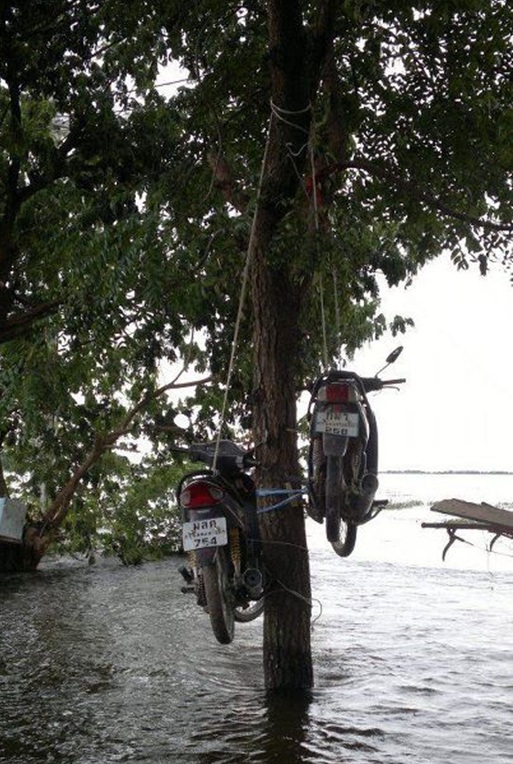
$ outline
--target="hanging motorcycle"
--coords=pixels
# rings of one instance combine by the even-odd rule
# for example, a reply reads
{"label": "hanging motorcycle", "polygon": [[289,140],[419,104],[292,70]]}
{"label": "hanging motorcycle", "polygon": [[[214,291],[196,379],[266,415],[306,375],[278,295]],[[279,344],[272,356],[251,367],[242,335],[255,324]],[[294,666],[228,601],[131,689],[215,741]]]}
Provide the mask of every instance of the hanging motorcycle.
{"label": "hanging motorcycle", "polygon": [[373,377],[365,378],[350,370],[332,370],[320,376],[313,385],[307,416],[310,422],[310,437],[308,457],[308,500],[307,511],[310,517],[320,523],[326,522],[326,535],[334,550],[339,556],[348,557],[355,548],[358,526],[374,518],[387,502],[375,499],[378,484],[378,441],[376,421],[366,393],[403,383],[404,379],[381,380],[378,375],[398,358],[403,349],[400,345],[387,357],[385,366]]}
{"label": "hanging motorcycle", "polygon": [[247,622],[262,614],[264,605],[260,539],[257,512],[255,485],[247,470],[256,464],[249,454],[230,440],[222,440],[218,443],[199,443],[184,449],[176,449],[188,455],[191,460],[203,462],[209,468],[185,474],[177,487],[177,499],[182,512],[183,546],[188,555],[188,565],[179,569],[187,583],[182,591],[195,593],[198,604],[208,612],[212,629],[217,640],[225,645],[234,639],[234,621]]}

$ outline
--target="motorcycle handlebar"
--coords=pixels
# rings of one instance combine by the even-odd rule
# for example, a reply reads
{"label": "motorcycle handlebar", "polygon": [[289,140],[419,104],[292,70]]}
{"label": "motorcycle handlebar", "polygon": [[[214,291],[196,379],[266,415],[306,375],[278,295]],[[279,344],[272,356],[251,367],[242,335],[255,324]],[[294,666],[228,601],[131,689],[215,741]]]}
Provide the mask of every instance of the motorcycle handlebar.
{"label": "motorcycle handlebar", "polygon": [[171,450],[188,455],[192,461],[201,462],[212,468],[215,467],[221,474],[248,469],[257,465],[250,452],[245,451],[234,443],[227,440],[222,440],[219,445],[216,443],[197,443],[187,447],[172,447]]}
{"label": "motorcycle handlebar", "polygon": [[377,391],[382,389],[387,386],[392,386],[402,384],[406,382],[406,378],[383,380],[378,377],[373,377],[371,378],[361,378],[363,386],[366,392]]}

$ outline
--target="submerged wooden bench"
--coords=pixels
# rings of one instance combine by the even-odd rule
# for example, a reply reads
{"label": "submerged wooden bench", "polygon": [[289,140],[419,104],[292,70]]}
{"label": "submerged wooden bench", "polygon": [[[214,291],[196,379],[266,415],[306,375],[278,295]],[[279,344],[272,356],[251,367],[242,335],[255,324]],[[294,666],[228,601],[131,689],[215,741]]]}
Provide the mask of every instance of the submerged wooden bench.
{"label": "submerged wooden bench", "polygon": [[431,510],[442,514],[456,516],[441,522],[422,522],[422,528],[441,528],[446,529],[449,535],[449,541],[441,554],[444,561],[448,550],[456,540],[464,541],[466,540],[456,535],[457,530],[484,530],[494,535],[490,545],[490,551],[498,538],[502,536],[513,538],[513,512],[495,507],[485,502],[479,504],[454,498],[440,501],[431,506]]}

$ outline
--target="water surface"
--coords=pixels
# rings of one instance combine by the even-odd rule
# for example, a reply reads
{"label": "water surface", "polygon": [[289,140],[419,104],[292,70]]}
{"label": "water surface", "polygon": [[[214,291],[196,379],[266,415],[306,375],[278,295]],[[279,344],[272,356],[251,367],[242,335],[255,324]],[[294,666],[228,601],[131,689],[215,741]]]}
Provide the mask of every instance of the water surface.
{"label": "water surface", "polygon": [[[181,593],[176,559],[127,569],[112,561],[93,566],[64,561],[48,562],[34,575],[14,575],[2,580],[0,595],[0,763],[29,764],[36,762],[69,762],[75,764],[190,762],[331,762],[356,764],[513,763],[512,665],[513,559],[506,543],[495,556],[485,552],[485,539],[451,549],[445,564],[440,563],[445,532],[420,530],[420,520],[429,519],[423,481],[411,490],[421,503],[408,510],[385,512],[362,531],[354,557],[342,561],[330,552],[317,525],[309,526],[314,603],[313,643],[316,686],[310,697],[269,700],[264,692],[261,665],[262,623],[238,624],[235,642],[227,647],[216,644],[207,620],[191,599]],[[411,482],[385,478],[383,490],[406,500]],[[437,488],[432,477],[428,487],[436,500],[462,494]],[[495,501],[490,481],[484,498]]]}

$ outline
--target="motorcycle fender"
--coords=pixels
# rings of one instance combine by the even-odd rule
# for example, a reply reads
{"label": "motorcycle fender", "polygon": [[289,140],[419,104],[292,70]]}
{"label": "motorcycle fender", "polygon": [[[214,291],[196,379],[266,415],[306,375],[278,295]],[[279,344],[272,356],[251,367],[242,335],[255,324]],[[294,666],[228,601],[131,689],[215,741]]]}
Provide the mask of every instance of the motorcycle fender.
{"label": "motorcycle fender", "polygon": [[347,450],[349,439],[347,436],[323,433],[323,451],[326,456],[344,456]]}
{"label": "motorcycle fender", "polygon": [[197,549],[196,554],[197,564],[199,568],[203,568],[215,564],[216,556],[218,547],[206,547],[208,548]]}

